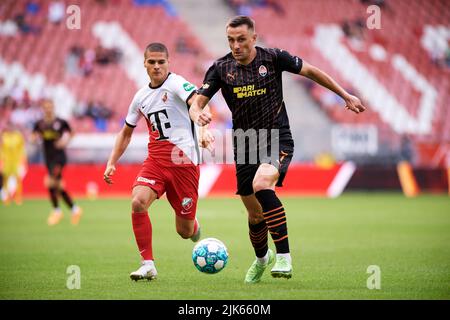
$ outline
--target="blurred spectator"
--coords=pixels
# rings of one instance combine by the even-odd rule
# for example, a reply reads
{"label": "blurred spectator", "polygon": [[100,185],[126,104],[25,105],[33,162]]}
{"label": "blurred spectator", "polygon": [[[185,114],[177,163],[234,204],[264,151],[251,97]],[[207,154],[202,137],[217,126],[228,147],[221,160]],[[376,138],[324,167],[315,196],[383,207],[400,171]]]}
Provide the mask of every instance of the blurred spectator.
{"label": "blurred spectator", "polygon": [[26,14],[37,15],[39,13],[40,9],[40,8],[39,4],[35,1],[27,1],[26,6]]}
{"label": "blurred spectator", "polygon": [[0,104],[0,130],[5,127],[5,126],[8,120],[9,121],[11,113],[15,108],[17,104],[15,100],[9,95],[3,97]]}
{"label": "blurred spectator", "polygon": [[187,39],[184,35],[179,35],[176,41],[176,52],[184,54],[190,54],[197,55],[199,54],[199,50],[196,48],[195,47],[192,42]]}
{"label": "blurred spectator", "polygon": [[282,5],[276,0],[225,0],[225,3],[229,6],[239,15],[246,15],[251,16],[253,8],[257,7],[261,7],[271,9],[279,16],[285,16],[285,11]]}
{"label": "blurred spectator", "polygon": [[83,76],[87,77],[88,76],[93,72],[93,70],[95,59],[95,51],[92,49],[87,49],[89,50],[85,50],[83,55],[81,56],[80,61],[80,68],[82,72]]}
{"label": "blurred spectator", "polygon": [[42,101],[40,100],[34,100],[30,99],[28,106],[26,110],[26,118],[30,122],[26,124],[26,128],[30,130],[30,132],[33,128],[35,122],[42,118],[42,114],[41,105]]}
{"label": "blurred spectator", "polygon": [[93,72],[94,68],[94,64],[105,65],[112,63],[116,63],[120,62],[122,56],[122,52],[118,49],[114,48],[110,49],[105,48],[99,45],[95,49],[85,49],[78,45],[73,45],[66,56],[65,63],[65,70],[68,75],[81,75],[87,77]]}
{"label": "blurred spectator", "polygon": [[111,118],[113,116],[113,112],[105,106],[100,102],[94,102],[92,101],[88,103],[88,104],[86,112],[86,116],[91,117],[94,121],[96,129],[103,132],[108,130],[107,129],[107,120]]}
{"label": "blurred spectator", "polygon": [[20,103],[12,112],[10,116],[10,119],[13,125],[18,128],[22,129],[26,128],[26,126],[28,122],[26,105],[22,103]]}
{"label": "blurred spectator", "polygon": [[376,5],[383,9],[386,5],[386,4],[385,0],[360,0],[361,3],[368,6],[371,5]]}
{"label": "blurred spectator", "polygon": [[177,16],[176,10],[175,9],[170,2],[171,1],[165,0],[133,0],[133,3],[140,6],[147,5],[155,6],[158,5],[162,6],[165,9],[169,16]]}
{"label": "blurred spectator", "polygon": [[3,36],[14,36],[18,33],[19,29],[17,23],[16,25],[15,21],[9,19],[4,22],[0,24],[0,35]]}
{"label": "blurred spectator", "polygon": [[84,52],[83,48],[77,45],[75,45],[70,48],[65,60],[65,69],[67,74],[72,75],[80,75],[81,73],[80,62],[81,56],[82,56]]}
{"label": "blurred spectator", "polygon": [[[0,78],[0,99],[4,99],[3,98],[8,95],[9,91],[5,86],[5,82],[4,78]],[[1,107],[1,103],[0,105]]]}
{"label": "blurred spectator", "polygon": [[26,21],[26,17],[25,14],[19,14],[14,17],[14,21],[21,33],[22,32],[24,34],[36,34],[40,33],[40,28],[31,24]]}
{"label": "blurred spectator", "polygon": [[365,27],[364,20],[360,18],[352,21],[346,20],[341,23],[341,27],[345,35],[350,38],[364,39],[364,29]]}
{"label": "blurred spectator", "polygon": [[351,47],[355,50],[361,51],[364,50],[365,42],[364,44],[365,38],[365,33],[364,35],[365,27],[365,22],[363,18],[359,18],[351,21],[350,20],[346,20],[341,23],[341,28],[343,32],[349,41]]}
{"label": "blurred spectator", "polygon": [[251,16],[252,12],[252,6],[251,1],[247,0],[225,0],[226,4],[230,6],[238,15],[244,15]]}
{"label": "blurred spectator", "polygon": [[327,152],[323,152],[316,155],[314,159],[316,166],[322,169],[329,169],[333,168],[336,164],[336,161],[333,155]]}
{"label": "blurred spectator", "polygon": [[112,63],[118,63],[122,57],[122,53],[119,49],[115,48],[110,49],[102,47],[101,45],[98,45],[95,50],[95,62],[101,65],[106,65]]}
{"label": "blurred spectator", "polygon": [[257,3],[255,4],[261,7],[266,7],[272,9],[276,14],[280,16],[284,16],[286,13],[282,5],[276,0],[261,0],[257,1],[257,0],[253,2]]}
{"label": "blurred spectator", "polygon": [[83,119],[87,114],[87,104],[85,101],[81,101],[76,104],[72,112],[72,114],[75,118],[79,119]]}
{"label": "blurred spectator", "polygon": [[64,2],[60,1],[52,1],[49,6],[48,11],[48,19],[51,23],[56,24],[56,25],[61,23],[64,18],[65,14],[65,10],[66,10]]}
{"label": "blurred spectator", "polygon": [[450,39],[447,39],[447,44],[444,49],[444,46],[441,47],[437,45],[435,45],[433,50],[430,54],[431,59],[433,63],[434,63],[438,66],[443,68],[447,68],[450,67]]}
{"label": "blurred spectator", "polygon": [[405,134],[401,137],[400,154],[400,161],[406,161],[412,163],[414,160],[414,153],[413,146],[412,142],[410,138],[407,134]]}
{"label": "blurred spectator", "polygon": [[18,80],[16,80],[10,90],[10,94],[13,99],[18,102],[21,102],[24,96],[24,90],[22,86],[20,85]]}

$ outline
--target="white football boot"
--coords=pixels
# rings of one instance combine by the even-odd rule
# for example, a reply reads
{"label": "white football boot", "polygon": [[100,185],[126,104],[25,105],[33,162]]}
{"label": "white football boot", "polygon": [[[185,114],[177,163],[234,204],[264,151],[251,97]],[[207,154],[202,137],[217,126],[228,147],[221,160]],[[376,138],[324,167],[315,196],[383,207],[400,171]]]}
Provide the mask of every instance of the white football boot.
{"label": "white football boot", "polygon": [[149,281],[154,280],[156,280],[157,276],[157,271],[153,262],[153,261],[149,262],[142,262],[142,266],[137,270],[133,272],[130,274],[130,278],[135,281],[141,280],[145,280],[145,279]]}

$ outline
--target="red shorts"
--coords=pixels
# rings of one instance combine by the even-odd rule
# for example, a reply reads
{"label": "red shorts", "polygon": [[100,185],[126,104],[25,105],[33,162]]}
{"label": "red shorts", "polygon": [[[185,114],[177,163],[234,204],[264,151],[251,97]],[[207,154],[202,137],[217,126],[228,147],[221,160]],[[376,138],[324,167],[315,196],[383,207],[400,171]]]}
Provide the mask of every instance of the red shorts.
{"label": "red shorts", "polygon": [[177,216],[186,219],[191,220],[195,219],[197,206],[199,177],[200,173],[199,166],[193,164],[180,166],[168,167],[164,167],[152,160],[146,158],[141,169],[134,182],[133,187],[140,185],[149,187],[156,192],[158,199],[165,193],[169,202],[174,210]]}

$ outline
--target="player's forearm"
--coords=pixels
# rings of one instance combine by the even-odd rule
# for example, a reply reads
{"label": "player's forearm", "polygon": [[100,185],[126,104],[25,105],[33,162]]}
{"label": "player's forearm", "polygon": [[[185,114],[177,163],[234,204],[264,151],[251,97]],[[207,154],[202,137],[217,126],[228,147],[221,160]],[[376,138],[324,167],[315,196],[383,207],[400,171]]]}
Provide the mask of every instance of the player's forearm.
{"label": "player's forearm", "polygon": [[346,101],[349,95],[333,78],[321,70],[315,67],[311,66],[310,67],[308,71],[308,72],[304,75],[310,79],[321,85],[326,88],[334,92],[338,95]]}
{"label": "player's forearm", "polygon": [[209,100],[210,99],[205,96],[201,95],[196,95],[194,100],[192,102],[189,109],[189,114],[192,121],[197,122],[199,115],[205,110],[205,106],[207,109],[206,109],[209,113],[209,106],[207,107],[207,104]]}
{"label": "player's forearm", "polygon": [[190,107],[189,110],[189,115],[192,121],[196,122],[199,116],[202,112],[203,108],[197,103],[194,102]]}
{"label": "player's forearm", "polygon": [[61,138],[60,137],[61,143],[61,147],[64,148],[69,144],[73,136],[73,133],[71,132],[65,132]]}

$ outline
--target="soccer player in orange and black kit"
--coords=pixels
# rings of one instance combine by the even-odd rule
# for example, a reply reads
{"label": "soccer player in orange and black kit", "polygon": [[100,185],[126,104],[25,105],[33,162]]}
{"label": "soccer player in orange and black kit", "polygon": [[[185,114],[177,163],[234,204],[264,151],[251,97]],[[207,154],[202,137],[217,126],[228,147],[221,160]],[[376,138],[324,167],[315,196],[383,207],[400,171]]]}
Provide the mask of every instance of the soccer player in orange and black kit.
{"label": "soccer player in orange and black kit", "polygon": [[50,100],[45,100],[42,105],[44,116],[41,120],[36,123],[33,130],[32,140],[35,141],[40,137],[43,141],[45,163],[48,170],[48,175],[45,179],[45,183],[48,190],[53,209],[47,220],[48,225],[52,226],[58,224],[64,216],[59,206],[59,196],[61,196],[66,204],[70,207],[72,213],[71,222],[74,225],[78,225],[82,212],[81,208],[75,204],[70,196],[65,189],[64,182],[62,178],[62,172],[67,160],[65,149],[69,142],[72,136],[72,131],[69,125],[66,121],[55,116],[53,102]]}
{"label": "soccer player in orange and black kit", "polygon": [[[365,108],[357,97],[350,95],[327,74],[299,58],[279,49],[263,48],[255,46],[257,37],[253,20],[246,16],[238,16],[229,21],[226,27],[227,36],[231,52],[213,63],[207,72],[203,85],[198,91],[197,97],[190,109],[191,119],[200,125],[207,125],[211,120],[211,114],[202,109],[220,88],[232,113],[234,144],[234,156],[236,164],[237,190],[248,212],[249,234],[256,255],[256,259],[248,270],[245,279],[246,283],[259,283],[266,268],[276,260],[271,273],[273,277],[292,278],[292,263],[290,254],[285,211],[275,192],[275,186],[282,186],[294,150],[294,146],[282,92],[282,72],[284,71],[305,76],[331,90],[344,99],[347,109],[357,113],[363,112]],[[267,233],[270,233],[277,251],[276,259],[274,253],[268,247]]]}

